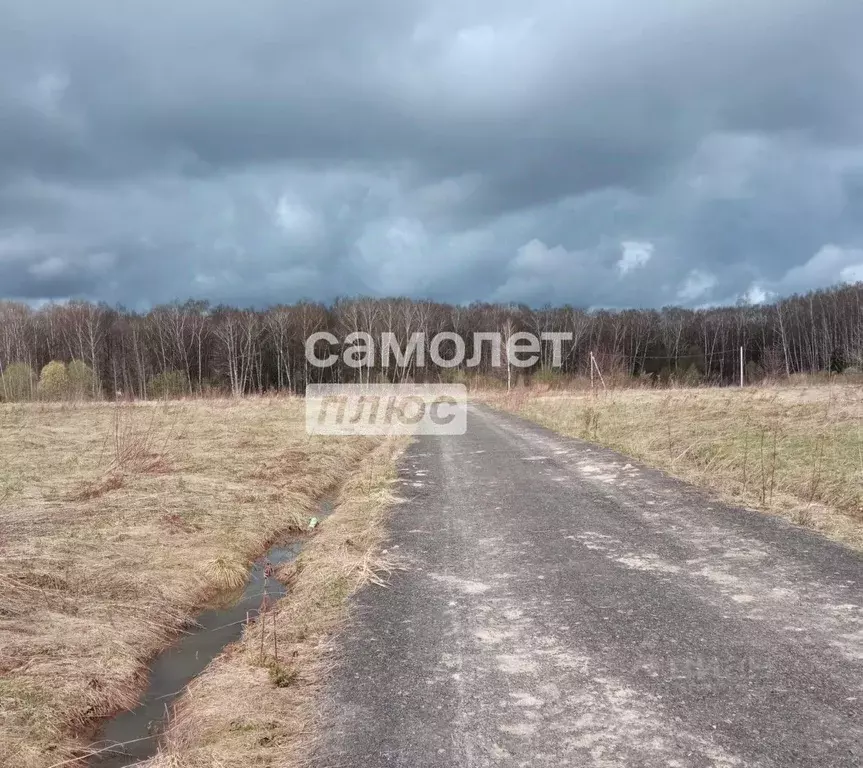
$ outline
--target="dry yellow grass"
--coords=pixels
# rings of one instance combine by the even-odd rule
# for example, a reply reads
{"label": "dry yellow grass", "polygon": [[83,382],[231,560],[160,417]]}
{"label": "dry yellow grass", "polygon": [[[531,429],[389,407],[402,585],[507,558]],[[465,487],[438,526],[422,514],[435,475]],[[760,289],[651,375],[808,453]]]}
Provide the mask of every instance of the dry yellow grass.
{"label": "dry yellow grass", "polygon": [[407,441],[391,438],[374,450],[342,489],[333,514],[325,520],[297,560],[283,569],[280,577],[290,585],[290,593],[245,632],[243,639],[214,661],[205,672],[194,681],[178,705],[159,755],[145,764],[145,768],[246,768],[251,765],[270,768],[305,764],[314,736],[327,726],[317,721],[317,703],[329,667],[328,654],[335,633],[340,629],[347,609],[347,598],[363,583],[379,580],[381,574],[399,564],[380,554],[387,511],[394,498],[391,493],[395,459]]}
{"label": "dry yellow grass", "polygon": [[301,399],[252,399],[139,405],[0,405],[0,765],[22,768],[45,768],[82,753],[95,720],[135,703],[144,683],[144,662],[168,642],[203,602],[223,587],[237,584],[246,567],[280,531],[306,526],[320,496],[343,480],[381,440],[306,436]]}
{"label": "dry yellow grass", "polygon": [[568,435],[605,445],[688,481],[714,490],[728,501],[780,514],[853,546],[863,549],[863,388],[856,386],[822,386],[818,387],[719,389],[618,390],[594,395],[584,392],[539,393],[523,389],[506,394],[481,394],[478,398]]}

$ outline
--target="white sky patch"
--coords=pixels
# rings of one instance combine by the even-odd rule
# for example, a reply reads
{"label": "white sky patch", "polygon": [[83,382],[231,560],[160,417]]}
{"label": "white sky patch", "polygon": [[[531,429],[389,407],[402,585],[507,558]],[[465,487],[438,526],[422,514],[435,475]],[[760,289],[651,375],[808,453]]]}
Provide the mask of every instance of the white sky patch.
{"label": "white sky patch", "polygon": [[570,259],[569,253],[562,246],[558,245],[550,248],[542,240],[534,239],[517,249],[518,253],[511,266],[513,269],[550,275],[560,270],[565,269]]}
{"label": "white sky patch", "polygon": [[774,293],[756,284],[752,284],[742,297],[747,304],[754,305],[762,305],[774,296]]}
{"label": "white sky patch", "polygon": [[863,249],[849,248],[833,244],[828,244],[823,247],[805,263],[789,270],[780,282],[779,286],[783,294],[834,285],[837,281],[854,282],[863,279]]}
{"label": "white sky patch", "polygon": [[275,222],[279,228],[292,237],[303,240],[314,239],[321,230],[320,221],[315,212],[303,204],[284,194],[278,200],[275,212]]}
{"label": "white sky patch", "polygon": [[506,281],[496,289],[492,297],[494,301],[510,302],[517,301],[520,296],[534,293],[549,296],[555,287],[560,285],[578,275],[579,254],[567,251],[562,245],[549,246],[541,240],[534,238],[517,249],[517,253],[507,267],[508,276]]}
{"label": "white sky patch", "polygon": [[617,263],[617,267],[621,277],[636,269],[644,267],[652,258],[654,251],[654,246],[651,242],[631,241],[625,241],[621,243],[622,255],[621,259]]}
{"label": "white sky patch", "polygon": [[423,21],[415,27],[412,36],[413,48],[425,54],[408,62],[400,60],[392,75],[401,99],[426,111],[433,107],[423,95],[423,90],[439,91],[444,88],[447,95],[447,106],[465,117],[478,115],[487,109],[509,112],[515,104],[529,105],[548,74],[547,39],[532,18],[477,19],[481,23],[467,24],[454,28],[446,21],[442,24],[433,19]]}
{"label": "white sky patch", "polygon": [[863,282],[863,263],[858,263],[844,268],[840,273],[840,277],[843,282],[852,283]]}
{"label": "white sky patch", "polygon": [[717,278],[712,274],[699,270],[693,270],[689,274],[677,293],[677,298],[683,301],[692,301],[702,297],[710,291],[717,283]]}

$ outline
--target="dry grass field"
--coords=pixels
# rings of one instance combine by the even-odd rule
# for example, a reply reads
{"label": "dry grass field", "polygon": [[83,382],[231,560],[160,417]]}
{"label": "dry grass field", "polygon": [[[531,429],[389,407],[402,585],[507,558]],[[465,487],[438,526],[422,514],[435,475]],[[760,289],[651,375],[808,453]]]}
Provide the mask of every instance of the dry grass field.
{"label": "dry grass field", "polygon": [[564,434],[605,445],[690,482],[710,488],[728,501],[776,513],[858,548],[863,548],[863,386],[838,386],[726,389],[618,390],[592,395],[588,392],[542,392],[526,389],[477,396],[489,404],[518,414]]}
{"label": "dry grass field", "polygon": [[[298,559],[280,571],[290,590],[264,622],[250,625],[241,640],[216,659],[181,698],[160,751],[147,768],[233,768],[298,764],[317,730],[315,697],[327,672],[327,652],[344,616],[347,597],[358,587],[395,563],[379,556],[397,456],[406,440],[308,437],[305,432],[303,400],[289,398],[135,404],[37,404],[0,406],[0,765],[27,768],[70,766],[85,753],[100,719],[135,704],[146,683],[147,661],[166,646],[209,598],[243,581],[250,562],[286,531],[306,530],[323,496],[337,499],[334,513],[320,524]],[[854,385],[792,388],[621,390],[598,395],[518,389],[509,394],[479,394],[478,398],[562,432],[608,446],[712,490],[729,501],[780,514],[854,546],[863,547],[863,388]]]}
{"label": "dry grass field", "polygon": [[[282,532],[307,527],[322,495],[332,492],[355,472],[370,473],[366,459],[373,451],[378,473],[386,471],[393,447],[374,439],[307,437],[301,399],[251,399],[131,405],[0,405],[0,765],[21,768],[49,768],[83,753],[98,719],[134,705],[145,683],[146,661],[167,643],[208,598],[244,577],[248,564]],[[369,492],[379,485],[376,474],[364,487]],[[339,582],[318,588],[344,591]]]}

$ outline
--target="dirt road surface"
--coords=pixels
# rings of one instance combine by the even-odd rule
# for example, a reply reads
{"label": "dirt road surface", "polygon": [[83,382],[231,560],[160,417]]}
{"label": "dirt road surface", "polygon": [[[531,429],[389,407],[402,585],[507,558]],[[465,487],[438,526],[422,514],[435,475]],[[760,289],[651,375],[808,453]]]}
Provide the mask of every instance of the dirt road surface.
{"label": "dirt road surface", "polygon": [[338,647],[340,662],[327,699],[325,733],[314,761],[321,768],[573,766],[863,766],[863,557],[777,518],[723,506],[697,490],[604,449],[562,437],[517,418],[472,406],[466,436],[421,438],[401,463],[400,503],[393,518],[390,551],[409,558],[410,568],[393,576],[388,589],[369,587],[355,599],[353,625]]}

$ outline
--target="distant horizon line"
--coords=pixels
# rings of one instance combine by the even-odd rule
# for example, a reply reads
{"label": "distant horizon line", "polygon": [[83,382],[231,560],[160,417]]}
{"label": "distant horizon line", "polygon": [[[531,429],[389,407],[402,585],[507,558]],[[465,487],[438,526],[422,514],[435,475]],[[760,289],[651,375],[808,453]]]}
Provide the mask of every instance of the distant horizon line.
{"label": "distant horizon line", "polygon": [[364,302],[405,302],[467,308],[482,306],[526,310],[533,312],[553,310],[568,310],[586,313],[655,312],[670,310],[693,312],[754,307],[771,307],[781,303],[818,294],[833,293],[863,286],[863,281],[838,281],[831,285],[783,295],[767,292],[762,301],[748,301],[744,295],[730,299],[690,306],[682,304],[644,305],[596,305],[586,306],[575,303],[545,304],[539,305],[526,302],[475,299],[468,301],[456,301],[432,298],[425,296],[356,294],[352,295],[339,295],[329,299],[298,298],[294,301],[257,303],[232,302],[199,297],[175,298],[168,301],[149,304],[147,308],[131,308],[122,302],[111,303],[106,300],[80,297],[48,298],[34,299],[0,296],[0,304],[23,305],[34,311],[77,304],[89,304],[128,314],[146,314],[162,309],[180,308],[202,305],[206,313],[220,311],[251,311],[263,313],[276,309],[303,306],[316,306],[331,310],[341,303]]}

